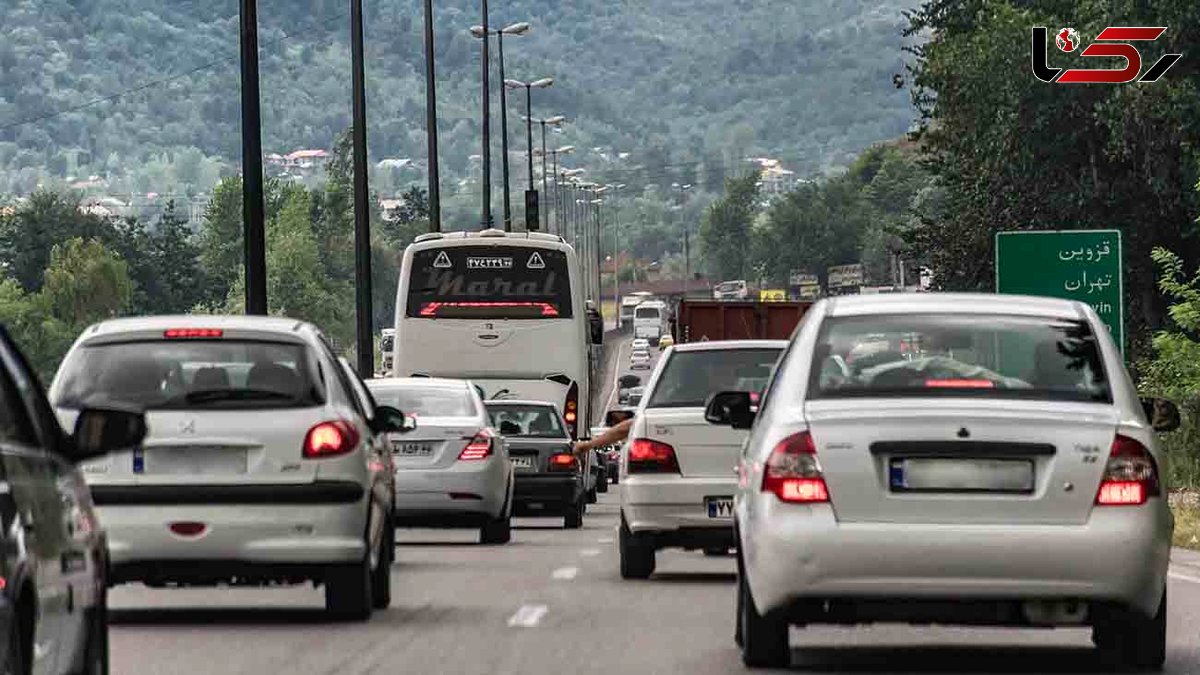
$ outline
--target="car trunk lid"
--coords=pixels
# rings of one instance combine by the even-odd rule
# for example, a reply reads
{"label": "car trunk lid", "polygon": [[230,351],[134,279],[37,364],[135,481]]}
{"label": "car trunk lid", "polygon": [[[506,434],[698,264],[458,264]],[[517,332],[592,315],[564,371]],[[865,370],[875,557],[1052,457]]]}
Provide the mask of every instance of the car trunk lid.
{"label": "car trunk lid", "polygon": [[674,408],[647,408],[642,413],[644,420],[642,437],[673,446],[683,477],[719,477],[732,479],[742,446],[748,433],[725,426],[715,426],[705,420],[703,408],[689,407]]}

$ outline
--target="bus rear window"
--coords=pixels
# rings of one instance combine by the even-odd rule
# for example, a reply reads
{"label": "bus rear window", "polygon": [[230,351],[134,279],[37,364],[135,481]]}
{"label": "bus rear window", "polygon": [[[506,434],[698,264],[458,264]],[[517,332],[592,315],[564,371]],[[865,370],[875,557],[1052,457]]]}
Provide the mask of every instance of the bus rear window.
{"label": "bus rear window", "polygon": [[568,264],[566,252],[550,249],[507,246],[461,246],[429,249],[415,252],[410,273],[406,315],[413,318],[448,319],[536,319],[571,318],[573,314]]}
{"label": "bus rear window", "polygon": [[635,314],[635,318],[648,319],[656,319],[660,318],[660,312],[657,308],[647,307],[641,307],[636,309]]}

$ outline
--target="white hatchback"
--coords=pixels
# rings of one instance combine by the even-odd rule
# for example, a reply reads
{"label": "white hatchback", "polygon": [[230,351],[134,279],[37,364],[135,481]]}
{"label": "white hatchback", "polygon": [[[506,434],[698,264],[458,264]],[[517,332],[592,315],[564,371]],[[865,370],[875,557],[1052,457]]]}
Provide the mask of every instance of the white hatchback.
{"label": "white hatchback", "polygon": [[1089,305],[1064,300],[1000,295],[901,294],[841,297],[819,302],[805,315],[757,410],[742,391],[714,395],[706,412],[711,422],[752,430],[741,460],[735,515],[739,548],[738,639],[748,666],[783,666],[789,662],[788,625],[885,622],[1019,626],[1091,626],[1093,639],[1112,663],[1158,669],[1165,655],[1167,571],[1173,523],[1159,471],[1163,461],[1154,432],[1178,426],[1178,410],[1167,401],[1139,399],[1108,329]]}
{"label": "white hatchback", "polygon": [[732,508],[737,482],[734,471],[740,449],[747,435],[745,431],[711,426],[705,420],[705,402],[711,393],[726,390],[741,390],[756,395],[763,389],[786,341],[747,341],[692,342],[668,348],[647,386],[622,457],[625,484],[621,493],[621,522],[619,534],[620,567],[623,578],[645,578],[654,573],[656,550],[671,547],[726,552],[733,544]]}
{"label": "white hatchback", "polygon": [[183,316],[111,320],[87,328],[68,353],[49,392],[61,422],[69,427],[82,407],[100,404],[146,410],[148,433],[142,446],[92,461],[82,467],[109,538],[110,580],[115,583],[140,581],[150,585],[264,585],[282,582],[324,584],[327,609],[346,618],[364,618],[390,602],[390,566],[393,556],[391,459],[383,434],[410,428],[400,410],[374,404],[364,386],[314,326],[291,319],[243,316]]}

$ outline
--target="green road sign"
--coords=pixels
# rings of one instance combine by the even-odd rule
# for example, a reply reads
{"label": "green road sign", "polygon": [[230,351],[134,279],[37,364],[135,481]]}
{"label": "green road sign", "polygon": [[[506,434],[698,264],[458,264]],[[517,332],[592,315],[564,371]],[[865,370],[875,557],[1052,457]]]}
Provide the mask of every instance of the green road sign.
{"label": "green road sign", "polygon": [[997,232],[995,240],[996,289],[998,293],[1047,296],[1081,301],[1090,305],[1108,326],[1118,346],[1124,351],[1124,334],[1123,273],[1120,230],[1061,230],[1043,231]]}

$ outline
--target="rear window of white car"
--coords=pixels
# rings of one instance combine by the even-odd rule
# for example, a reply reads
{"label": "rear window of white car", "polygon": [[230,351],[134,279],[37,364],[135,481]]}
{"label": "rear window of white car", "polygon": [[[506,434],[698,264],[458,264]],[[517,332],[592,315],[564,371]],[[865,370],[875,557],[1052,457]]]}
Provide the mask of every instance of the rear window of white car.
{"label": "rear window of white car", "polygon": [[395,388],[371,387],[372,394],[378,404],[392,406],[411,416],[440,417],[472,417],[478,414],[474,399],[466,388],[458,389],[443,387],[415,387]]}
{"label": "rear window of white car", "polygon": [[314,357],[305,345],[283,342],[191,339],[175,341],[144,341],[85,345],[74,351],[62,365],[61,386],[56,387],[54,405],[65,408],[80,408],[92,406],[121,405],[142,409],[240,409],[308,407],[324,404],[324,395]]}
{"label": "rear window of white car", "polygon": [[743,391],[760,393],[767,383],[781,350],[774,348],[746,348],[742,349],[731,349],[675,352],[665,366],[647,404],[648,408],[679,407],[703,407],[711,394],[723,391]]}
{"label": "rear window of white car", "polygon": [[988,315],[890,315],[830,318],[824,322],[815,351],[809,398],[830,398],[864,396],[967,396],[1098,402],[1111,402],[1111,395],[1096,338],[1088,323],[1080,320]]}

